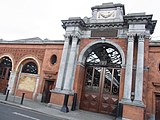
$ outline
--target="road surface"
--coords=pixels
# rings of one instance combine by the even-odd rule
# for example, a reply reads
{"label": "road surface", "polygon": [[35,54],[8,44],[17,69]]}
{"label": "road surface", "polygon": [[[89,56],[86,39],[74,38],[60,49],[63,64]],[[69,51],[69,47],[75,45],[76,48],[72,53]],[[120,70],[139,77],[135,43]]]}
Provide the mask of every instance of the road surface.
{"label": "road surface", "polygon": [[48,115],[34,111],[23,108],[21,108],[14,106],[2,103],[0,103],[0,120],[63,120],[65,119],[55,117],[55,116]]}

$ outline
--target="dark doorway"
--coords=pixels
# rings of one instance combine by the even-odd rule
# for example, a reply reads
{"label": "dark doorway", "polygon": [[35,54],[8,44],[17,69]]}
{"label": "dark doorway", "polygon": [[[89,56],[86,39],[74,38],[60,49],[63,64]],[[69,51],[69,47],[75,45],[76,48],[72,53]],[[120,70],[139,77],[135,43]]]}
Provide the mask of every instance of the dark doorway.
{"label": "dark doorway", "polygon": [[55,86],[54,85],[54,81],[46,80],[45,82],[44,89],[42,94],[42,98],[41,102],[48,103],[50,102],[51,93],[50,90],[52,90]]}
{"label": "dark doorway", "polygon": [[154,120],[160,120],[160,95],[156,95],[156,113],[155,117],[156,119]]}
{"label": "dark doorway", "polygon": [[4,92],[3,93],[5,92],[8,85],[8,81],[9,81],[10,74],[12,67],[12,63],[10,58],[8,57],[4,57],[0,59],[0,92]]}

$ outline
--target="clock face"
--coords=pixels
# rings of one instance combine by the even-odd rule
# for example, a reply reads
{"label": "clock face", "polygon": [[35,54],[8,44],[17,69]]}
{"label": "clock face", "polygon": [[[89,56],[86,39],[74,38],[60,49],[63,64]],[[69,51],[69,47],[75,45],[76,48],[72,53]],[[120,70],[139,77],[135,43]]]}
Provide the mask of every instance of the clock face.
{"label": "clock face", "polygon": [[111,19],[115,18],[116,14],[116,12],[114,11],[99,11],[97,14],[97,19]]}

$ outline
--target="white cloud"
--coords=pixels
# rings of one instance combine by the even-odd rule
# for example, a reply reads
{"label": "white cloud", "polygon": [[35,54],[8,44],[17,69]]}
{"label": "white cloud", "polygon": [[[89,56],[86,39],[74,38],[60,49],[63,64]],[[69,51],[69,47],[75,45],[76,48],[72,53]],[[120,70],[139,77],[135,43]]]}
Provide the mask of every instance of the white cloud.
{"label": "white cloud", "polygon": [[111,0],[113,1],[105,0],[56,0],[58,1],[50,0],[0,0],[0,38],[7,40],[12,40],[24,38],[35,37],[39,37],[43,39],[47,38],[50,39],[63,39],[64,29],[60,26],[62,25],[61,20],[67,19],[70,17],[80,17],[82,18],[86,16],[90,17],[91,15],[91,7],[96,5],[100,5],[103,3],[111,2],[116,3],[121,3],[125,5],[125,10],[126,14],[129,13],[142,12],[146,12],[146,14],[153,14],[153,19],[158,21],[157,26],[156,24],[155,32],[152,36],[156,39],[156,36],[160,36],[159,32],[160,28],[160,22],[159,24],[160,14],[158,13],[160,10],[160,8],[158,4],[158,0],[147,1],[145,0]]}

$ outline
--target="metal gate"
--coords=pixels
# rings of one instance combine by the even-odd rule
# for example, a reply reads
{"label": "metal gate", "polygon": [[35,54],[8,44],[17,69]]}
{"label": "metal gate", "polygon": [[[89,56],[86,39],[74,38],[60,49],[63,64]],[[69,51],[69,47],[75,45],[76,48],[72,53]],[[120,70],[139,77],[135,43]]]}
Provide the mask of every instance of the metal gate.
{"label": "metal gate", "polygon": [[120,70],[119,68],[95,67],[89,67],[87,68],[85,84],[83,90],[82,94],[81,105],[80,104],[81,109],[97,112],[104,113],[112,115],[116,115],[117,108],[118,102],[119,90],[120,74],[119,76]]}
{"label": "metal gate", "polygon": [[101,44],[96,46],[98,47],[96,48],[90,52],[90,53],[86,59],[86,71],[84,83],[82,93],[80,105],[80,108],[85,110],[97,112],[104,113],[112,115],[116,115],[118,103],[119,94],[120,78],[120,72],[122,61],[121,56],[117,49],[113,46],[106,44]]}

